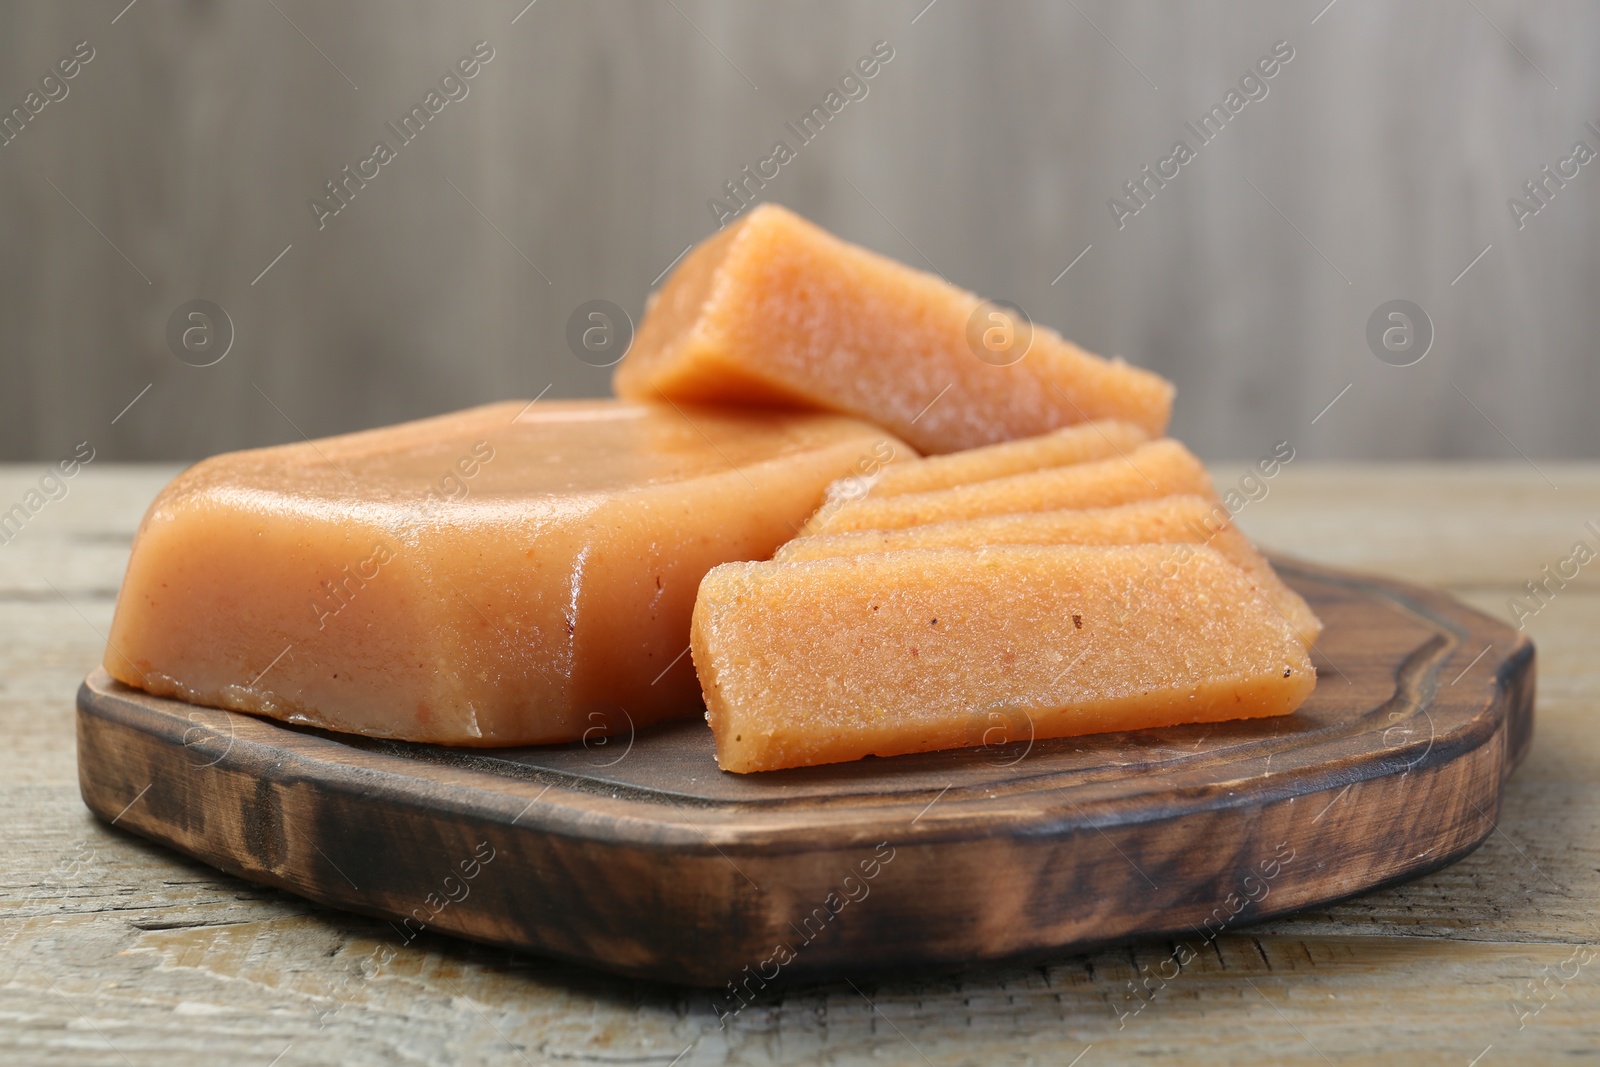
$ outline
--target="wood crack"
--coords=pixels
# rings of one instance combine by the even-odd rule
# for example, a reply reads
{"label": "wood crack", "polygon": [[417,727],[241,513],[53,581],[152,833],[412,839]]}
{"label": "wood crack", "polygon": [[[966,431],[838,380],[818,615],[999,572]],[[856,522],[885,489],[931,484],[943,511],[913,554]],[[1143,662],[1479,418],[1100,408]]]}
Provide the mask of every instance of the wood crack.
{"label": "wood crack", "polygon": [[182,929],[196,929],[210,927],[222,927],[258,924],[261,920],[251,919],[216,921],[169,919],[130,919],[127,924],[142,931],[160,931]]}

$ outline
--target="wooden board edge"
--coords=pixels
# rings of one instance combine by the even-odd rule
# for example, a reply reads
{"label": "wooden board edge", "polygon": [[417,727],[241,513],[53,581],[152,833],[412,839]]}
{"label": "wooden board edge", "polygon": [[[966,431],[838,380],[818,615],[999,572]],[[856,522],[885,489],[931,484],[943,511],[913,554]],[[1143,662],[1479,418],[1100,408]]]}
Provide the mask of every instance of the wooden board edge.
{"label": "wooden board edge", "polygon": [[[664,902],[647,893],[625,892],[613,903],[657,933],[679,931],[653,947],[632,936],[601,946],[573,941],[571,927],[615,927],[617,915],[595,913],[580,899],[565,898],[553,912],[508,925],[503,916],[529,910],[515,892],[496,892],[490,907],[446,909],[426,927],[492,944],[513,947],[649,980],[717,986],[746,964],[763,943],[780,937],[791,916],[805,913],[806,889],[819,902],[830,890],[815,878],[816,867],[849,869],[852,846],[847,842],[823,855],[738,856],[739,864],[711,852],[673,860],[678,883],[695,887],[696,909],[686,900]],[[137,773],[113,789],[83,773],[80,780],[87,805],[98,815],[241,877],[296,893],[323,904],[398,922],[407,933],[423,925],[410,901],[425,901],[438,886],[390,868],[383,873],[387,891],[376,896],[329,868],[334,861],[292,834],[279,834],[278,853],[247,864],[238,857],[253,854],[239,843],[226,850],[174,831],[174,822],[126,801],[140,786]],[[966,844],[973,856],[958,859],[947,842],[926,839],[910,828],[893,839],[904,859],[897,872],[922,870],[897,891],[880,884],[880,897],[905,898],[876,921],[901,932],[867,953],[887,966],[972,965],[1043,954],[1065,954],[1136,935],[1122,929],[1089,936],[1041,933],[1034,943],[1005,940],[953,950],[922,944],[913,919],[928,920],[926,909],[916,906],[921,884],[946,879],[964,861],[983,877],[1005,866],[1012,838],[988,838]],[[1046,872],[1059,849],[1099,851],[1080,856],[1077,866],[1098,871],[1111,899],[1136,900],[1147,891],[1138,878],[1160,877],[1162,867],[1137,868],[1128,857],[1149,855],[1135,825],[1030,837],[1029,863]],[[584,841],[564,850],[531,827],[511,827],[521,832],[495,840],[498,855],[548,858],[562,851],[559,862],[518,864],[510,879],[517,885],[542,885],[541,868],[570,870],[575,862],[599,871],[618,864],[626,874],[616,885],[640,884],[663,863],[661,856]],[[1253,820],[1258,825],[1309,809],[1314,797],[1327,797],[1329,809],[1310,820],[1310,842],[1335,834],[1366,842],[1390,842],[1388,828],[1349,825],[1338,805],[1345,792],[1397,789],[1405,774],[1330,785],[1324,791],[1262,805]],[[1278,894],[1278,905],[1251,918],[1263,920],[1433,870],[1438,856],[1408,858],[1397,854],[1370,859],[1368,872],[1341,889]],[[438,813],[414,810],[390,827],[392,838],[410,843],[412,853],[470,856],[473,844],[439,824]],[[83,714],[78,722],[86,752],[108,744],[125,760],[156,741],[131,727]],[[1413,820],[1411,832],[1441,835],[1445,855],[1463,855],[1492,832],[1492,823],[1448,817],[1424,826]],[[831,974],[853,966],[863,947],[847,938],[832,946],[810,946],[790,972],[795,976]],[[1473,807],[1498,813],[1500,775],[1475,767],[1463,780],[1489,790]],[[1213,840],[1212,820],[1230,818],[1230,812],[1192,812],[1187,818],[1192,840]],[[1477,758],[1457,759],[1428,768],[1427,775],[1408,776],[1413,784],[1440,774],[1457,777],[1485,757],[1481,746]],[[199,808],[225,805],[228,791],[209,773],[198,780],[213,788],[191,798]],[[779,902],[764,900],[740,881],[744,876],[788,889]],[[1399,812],[1407,807],[1399,797],[1375,797],[1365,807]],[[1505,759],[1503,729],[1488,748],[1496,771]],[[251,797],[282,812],[285,801],[266,798],[254,784],[241,783]],[[315,819],[304,829],[339,854]],[[986,922],[968,902],[966,923],[976,929]],[[1155,913],[1175,914],[1173,902],[1152,902]],[[708,913],[723,918],[710,926],[699,918]],[[1221,867],[1211,881],[1228,884]]]}

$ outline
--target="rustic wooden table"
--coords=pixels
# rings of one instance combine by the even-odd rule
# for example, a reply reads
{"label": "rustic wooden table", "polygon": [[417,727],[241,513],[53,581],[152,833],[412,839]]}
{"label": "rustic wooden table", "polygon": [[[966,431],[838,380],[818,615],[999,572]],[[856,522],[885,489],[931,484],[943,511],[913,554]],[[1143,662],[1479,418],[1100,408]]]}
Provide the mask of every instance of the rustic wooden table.
{"label": "rustic wooden table", "polygon": [[[405,947],[386,924],[331,911],[227,877],[91,819],[78,798],[73,739],[73,691],[99,657],[132,533],[146,504],[173,469],[89,467],[0,549],[0,730],[0,819],[7,828],[0,885],[0,1063],[297,1065],[440,1064],[1047,1064],[1517,1064],[1600,1059],[1600,835],[1600,734],[1588,718],[1600,709],[1600,666],[1592,657],[1600,600],[1587,573],[1564,585],[1526,623],[1539,648],[1540,695],[1532,754],[1510,782],[1501,824],[1477,853],[1431,877],[1295,917],[1226,933],[1147,1000],[1132,996],[1130,984],[1171,956],[1172,945],[1148,944],[1023,966],[808,986],[754,1005],[720,1031],[706,992],[649,986],[428,935]],[[1577,541],[1600,547],[1600,465],[1318,467],[1302,462],[1286,469],[1239,522],[1269,548],[1446,588],[1485,611],[1507,619],[1509,598],[1571,556]],[[43,469],[0,467],[0,512],[23,499]],[[1245,472],[1218,465],[1219,486]]]}

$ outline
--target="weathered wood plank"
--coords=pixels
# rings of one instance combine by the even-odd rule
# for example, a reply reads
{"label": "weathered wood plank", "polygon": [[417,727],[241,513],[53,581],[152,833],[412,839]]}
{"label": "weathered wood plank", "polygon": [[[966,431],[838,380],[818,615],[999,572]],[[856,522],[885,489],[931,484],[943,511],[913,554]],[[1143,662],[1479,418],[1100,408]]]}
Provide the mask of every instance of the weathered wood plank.
{"label": "weathered wood plank", "polygon": [[[1518,589],[1569,554],[1574,541],[1588,535],[1591,544],[1600,545],[1600,535],[1585,532],[1585,522],[1600,524],[1600,466],[1540,462],[1538,471],[1528,464],[1400,464],[1379,466],[1302,463],[1298,459],[1265,484],[1267,495],[1257,503],[1246,503],[1236,518],[1243,529],[1265,547],[1324,563],[1373,571],[1412,581],[1444,587],[1503,586]],[[1220,492],[1235,486],[1250,465],[1218,463],[1210,467]],[[1579,588],[1600,589],[1591,567],[1575,584]],[[1552,489],[1539,472],[1549,476],[1559,489]]]}
{"label": "weathered wood plank", "polygon": [[[511,958],[442,938],[404,947],[380,924],[324,913],[290,900],[235,900],[223,880],[180,868],[163,872],[161,894],[190,896],[187,905],[109,911],[113,901],[53,923],[31,942],[36,951],[17,962],[30,980],[0,985],[0,1011],[12,1017],[7,1050],[39,1063],[74,1062],[93,1037],[77,1021],[75,1003],[134,1062],[179,1062],[208,1054],[268,1060],[289,1045],[311,1062],[514,1062],[513,1043],[535,1062],[663,1061],[697,1040],[688,1063],[918,1062],[907,1040],[937,1063],[1065,1062],[1091,1042],[1104,1063],[1135,1057],[1157,1063],[1250,1062],[1334,1062],[1463,1064],[1492,1043],[1513,1063],[1591,1050],[1600,992],[1590,965],[1565,984],[1553,978],[1542,1003],[1526,989],[1573,955],[1573,941],[1488,941],[1267,930],[1223,937],[1192,957],[1172,944],[1152,944],[1025,968],[998,968],[961,975],[843,983],[798,989],[769,1004],[756,1003],[724,1032],[699,997],[660,987],[620,984],[531,958]],[[81,1041],[71,1049],[52,1036],[77,1024]],[[1188,964],[1166,982],[1149,976],[1175,973],[1168,961],[1178,951]],[[41,996],[33,987],[46,978],[62,991]],[[1155,991],[1146,998],[1130,992],[1129,983]]]}

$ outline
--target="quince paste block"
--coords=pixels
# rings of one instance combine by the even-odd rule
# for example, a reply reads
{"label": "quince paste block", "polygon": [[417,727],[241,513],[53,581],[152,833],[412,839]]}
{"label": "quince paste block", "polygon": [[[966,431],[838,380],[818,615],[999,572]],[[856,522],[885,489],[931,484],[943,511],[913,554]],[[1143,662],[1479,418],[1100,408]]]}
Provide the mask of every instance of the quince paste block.
{"label": "quince paste block", "polygon": [[[1187,543],[1208,545],[1244,572],[1260,594],[1282,614],[1308,646],[1320,635],[1321,624],[1305,600],[1286,585],[1263,556],[1235,526],[1223,504],[1197,496],[1181,495],[1114,507],[1023,513],[886,530],[869,530],[801,537],[781,547],[773,558],[781,563],[924,548],[972,548],[1009,544],[1055,545],[1059,544],[1112,545]],[[904,465],[914,470],[918,463]]]}
{"label": "quince paste block", "polygon": [[868,495],[879,497],[937,490],[1032,471],[1124,455],[1150,440],[1147,432],[1132,423],[1111,420],[1075,425],[1043,435],[976,448],[948,455],[934,456],[885,468],[872,483]]}
{"label": "quince paste block", "polygon": [[886,437],[880,429],[838,416],[734,412],[602,401],[499,404],[357,434],[213,457],[185,471],[155,500],[137,534],[104,662],[118,680],[152,693],[356,733],[439,743],[489,746],[569,741],[698,711],[698,685],[686,652],[694,597],[702,575],[719,562],[767,558],[817,506],[828,483],[858,467]]}
{"label": "quince paste block", "polygon": [[922,549],[801,562],[736,563],[716,567],[706,575],[695,607],[692,646],[722,769],[751,772],[984,744],[1288,714],[1298,708],[1315,686],[1315,672],[1302,642],[1241,571],[1209,547],[1180,544],[1124,546],[1009,546],[978,549]]}
{"label": "quince paste block", "polygon": [[996,306],[929,274],[840,240],[784,208],[761,204],[692,250],[650,302],[631,349],[614,372],[614,388],[620,397],[824,409],[855,415],[883,426],[924,452],[942,453],[1050,431],[1065,425],[1098,419],[1123,419],[1156,436],[1165,433],[1174,392],[1172,384],[1152,372],[1087,353],[1040,324],[1031,325],[1031,341],[1021,357],[1002,367],[987,349],[982,360],[969,340],[974,313]]}
{"label": "quince paste block", "polygon": [[825,508],[808,523],[804,533],[809,535],[857,530],[890,529],[1016,513],[1113,506],[1179,494],[1215,497],[1212,481],[1200,461],[1174,439],[1163,439],[1142,445],[1122,456],[1002,477],[951,488],[877,498],[874,494]]}

